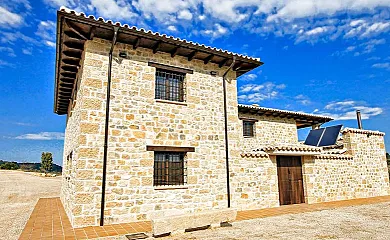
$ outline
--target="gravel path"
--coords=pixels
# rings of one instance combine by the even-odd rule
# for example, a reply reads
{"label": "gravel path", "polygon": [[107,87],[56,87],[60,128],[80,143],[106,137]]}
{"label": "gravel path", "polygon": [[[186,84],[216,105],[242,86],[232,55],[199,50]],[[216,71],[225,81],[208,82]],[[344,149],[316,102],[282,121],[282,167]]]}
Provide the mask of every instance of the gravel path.
{"label": "gravel path", "polygon": [[58,197],[60,192],[61,184],[61,177],[49,178],[38,177],[32,174],[18,171],[0,170],[0,240],[10,240],[17,239],[22,231],[37,201],[41,197]]}
{"label": "gravel path", "polygon": [[161,240],[176,239],[210,239],[214,240],[253,239],[282,239],[291,240],[300,239],[304,240],[309,239],[390,239],[390,202],[377,204],[347,207],[308,213],[294,214],[243,221],[233,223],[233,227],[212,229],[182,234],[172,237],[161,238]]}

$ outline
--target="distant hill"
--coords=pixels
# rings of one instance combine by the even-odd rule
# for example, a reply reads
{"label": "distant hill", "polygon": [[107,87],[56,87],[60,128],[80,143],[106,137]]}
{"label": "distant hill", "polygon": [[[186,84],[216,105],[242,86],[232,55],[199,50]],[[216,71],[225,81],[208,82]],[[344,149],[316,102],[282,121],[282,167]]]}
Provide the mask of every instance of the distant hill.
{"label": "distant hill", "polygon": [[[18,165],[21,170],[26,171],[40,171],[41,163],[23,163],[13,162],[2,160],[0,160],[0,166],[5,164],[8,163],[13,163]],[[62,172],[62,167],[56,164],[53,164],[52,172]]]}

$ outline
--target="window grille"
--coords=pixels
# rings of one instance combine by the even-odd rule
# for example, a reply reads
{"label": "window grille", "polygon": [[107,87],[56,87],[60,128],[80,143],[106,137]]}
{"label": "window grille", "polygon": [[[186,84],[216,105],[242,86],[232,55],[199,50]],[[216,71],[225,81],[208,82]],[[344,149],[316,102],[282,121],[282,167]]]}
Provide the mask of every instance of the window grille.
{"label": "window grille", "polygon": [[251,121],[243,121],[243,136],[246,137],[254,137],[254,126],[255,122]]}
{"label": "window grille", "polygon": [[173,185],[185,185],[186,181],[185,153],[181,152],[180,153],[174,152],[154,152],[154,186]]}
{"label": "window grille", "polygon": [[162,69],[156,69],[156,75],[155,94],[155,98],[158,99],[174,101],[183,102],[185,101],[185,89],[184,85],[185,73],[176,72]]}

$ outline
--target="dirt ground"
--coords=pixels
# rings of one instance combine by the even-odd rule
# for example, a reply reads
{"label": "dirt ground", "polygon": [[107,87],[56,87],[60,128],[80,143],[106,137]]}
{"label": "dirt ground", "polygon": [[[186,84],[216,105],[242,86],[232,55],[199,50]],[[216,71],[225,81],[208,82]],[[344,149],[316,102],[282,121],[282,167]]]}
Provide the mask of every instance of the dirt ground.
{"label": "dirt ground", "polygon": [[214,240],[253,239],[300,239],[304,240],[309,239],[390,239],[390,202],[377,204],[347,207],[308,213],[294,214],[258,219],[237,222],[233,223],[233,227],[219,228],[181,234],[174,237],[161,238],[161,240],[176,239],[210,239]]}
{"label": "dirt ground", "polygon": [[18,238],[24,227],[37,201],[41,197],[58,197],[60,192],[61,184],[61,177],[49,178],[39,177],[32,174],[19,171],[0,170],[0,240],[13,240]]}

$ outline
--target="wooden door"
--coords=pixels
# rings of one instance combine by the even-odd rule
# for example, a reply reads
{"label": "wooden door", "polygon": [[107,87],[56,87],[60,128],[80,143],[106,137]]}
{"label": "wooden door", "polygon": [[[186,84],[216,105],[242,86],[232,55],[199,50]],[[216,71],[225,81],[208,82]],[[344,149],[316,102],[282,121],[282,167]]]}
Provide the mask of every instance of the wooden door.
{"label": "wooden door", "polygon": [[278,175],[279,195],[280,205],[305,203],[304,196],[302,169],[301,157],[289,156],[277,156],[277,171]]}

